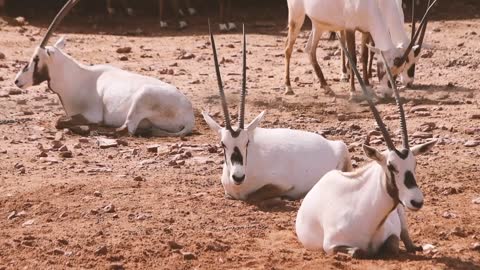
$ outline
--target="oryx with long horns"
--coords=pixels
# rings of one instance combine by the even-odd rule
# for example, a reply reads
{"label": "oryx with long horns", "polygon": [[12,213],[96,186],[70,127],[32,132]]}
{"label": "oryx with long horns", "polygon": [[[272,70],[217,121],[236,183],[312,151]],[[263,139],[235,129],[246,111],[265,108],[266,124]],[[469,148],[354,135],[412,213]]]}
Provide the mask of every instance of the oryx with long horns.
{"label": "oryx with long horns", "polygon": [[[407,46],[398,47],[392,40],[388,23],[388,21],[395,23],[397,27],[403,27],[398,12],[391,12],[387,18],[382,15],[381,9],[377,0],[288,0],[289,17],[288,18],[288,34],[285,52],[285,85],[286,89],[285,94],[293,94],[290,79],[290,61],[295,41],[300,31],[306,16],[310,18],[312,22],[312,31],[307,42],[305,51],[308,53],[310,61],[320,82],[320,86],[324,89],[327,94],[334,94],[325,78],[316,58],[316,50],[322,33],[326,31],[346,31],[353,32],[357,30],[370,33],[375,44],[374,50],[381,51],[385,54],[392,73],[397,75],[404,71],[406,61],[414,58],[412,49],[421,31],[416,31],[414,37]],[[396,3],[393,1],[380,1],[384,9],[396,9]],[[353,52],[354,50],[354,43],[350,42],[347,47]],[[355,97],[353,85],[350,90],[350,97]],[[422,28],[426,20],[422,20],[420,28]]]}
{"label": "oryx with long horns", "polygon": [[62,20],[73,7],[77,4],[80,0],[69,0],[54,19],[40,44],[36,49],[29,63],[16,75],[15,84],[20,88],[25,89],[31,86],[47,81],[50,89],[58,95],[68,116],[76,116],[87,124],[92,123],[115,127],[133,134],[146,133],[156,136],[183,136],[189,134],[194,126],[194,116],[191,102],[174,86],[156,79],[126,71],[107,65],[100,65],[88,66],[78,62],[62,50],[65,46],[65,39],[61,38],[52,46],[47,46],[49,39]]}
{"label": "oryx with long horns", "polygon": [[249,124],[245,126],[246,69],[246,43],[245,30],[243,30],[243,77],[241,99],[238,120],[238,127],[232,127],[222,81],[213,34],[210,30],[210,35],[217,79],[225,123],[224,128],[207,114],[203,112],[204,119],[211,129],[219,135],[224,152],[224,158],[223,173],[221,179],[226,195],[235,199],[251,201],[260,201],[272,198],[281,197],[296,199],[303,197],[314,185],[319,178],[329,171],[335,169],[346,171],[352,170],[347,146],[342,141],[330,141],[317,134],[309,132],[289,129],[266,129],[258,127],[265,113],[264,111]]}
{"label": "oryx with long horns", "polygon": [[[381,152],[367,145],[363,146],[364,152],[373,162],[360,168],[353,172],[343,172],[336,170],[329,172],[322,178],[318,182],[306,196],[298,212],[296,222],[296,232],[299,240],[307,249],[322,249],[329,254],[340,252],[348,253],[355,257],[369,257],[374,255],[384,248],[398,253],[399,238],[403,241],[408,251],[414,252],[423,248],[415,246],[409,237],[404,211],[404,207],[414,211],[420,210],[424,203],[423,194],[417,184],[415,176],[416,164],[416,156],[427,152],[433,147],[436,141],[432,141],[410,148],[408,138],[405,115],[398,91],[393,83],[394,90],[400,116],[403,144],[403,150],[397,150],[370,96],[367,100],[376,121],[384,137],[388,150]],[[364,92],[368,97],[366,87],[357,69],[354,67],[354,72],[361,85]],[[382,59],[387,67],[387,73],[391,81],[394,81],[382,53]],[[351,64],[353,60],[342,44],[342,46]]]}

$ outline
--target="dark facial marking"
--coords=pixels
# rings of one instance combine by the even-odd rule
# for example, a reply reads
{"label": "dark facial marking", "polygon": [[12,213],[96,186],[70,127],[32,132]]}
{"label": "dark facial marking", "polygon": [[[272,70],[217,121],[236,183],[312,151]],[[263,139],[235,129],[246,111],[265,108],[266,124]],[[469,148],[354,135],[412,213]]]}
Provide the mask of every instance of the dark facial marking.
{"label": "dark facial marking", "polygon": [[407,71],[407,73],[408,77],[413,78],[415,75],[415,64],[411,66]]}
{"label": "dark facial marking", "polygon": [[383,63],[379,63],[381,62],[377,63],[377,75],[379,79],[379,81],[381,81],[385,75],[386,73],[384,69]]}
{"label": "dark facial marking", "polygon": [[243,158],[241,153],[238,147],[235,147],[232,155],[231,156],[231,163],[234,164],[238,164],[243,165]]}
{"label": "dark facial marking", "polygon": [[419,47],[415,49],[414,52],[414,56],[417,57],[419,56],[417,55],[419,55],[421,51],[420,47]]}
{"label": "dark facial marking", "polygon": [[46,66],[43,66],[40,70],[38,67],[39,59],[38,55],[36,56],[35,56],[33,60],[34,64],[33,69],[34,67],[33,74],[33,85],[38,85],[43,82],[45,81],[49,81],[50,79],[48,69]]}
{"label": "dark facial marking", "polygon": [[394,172],[394,173],[398,173],[398,171],[394,165],[390,163],[387,165],[388,170]]}
{"label": "dark facial marking", "polygon": [[231,135],[233,138],[237,138],[240,134],[240,133],[242,130],[243,129],[239,129],[235,131],[231,130],[229,130],[231,134]]}
{"label": "dark facial marking", "polygon": [[[398,57],[394,59],[394,64],[396,67],[400,67],[403,63],[402,64],[401,58]],[[405,61],[408,61],[408,57],[407,60]]]}
{"label": "dark facial marking", "polygon": [[405,182],[404,180],[405,186],[409,189],[410,189],[418,187],[414,176],[412,172],[410,171],[406,171],[405,174]]}
{"label": "dark facial marking", "polygon": [[390,81],[390,79],[387,83],[389,89],[392,89],[392,85]]}
{"label": "dark facial marking", "polygon": [[406,149],[402,149],[401,151],[395,150],[396,154],[403,160],[405,160],[408,156],[410,151]]}
{"label": "dark facial marking", "polygon": [[386,185],[387,191],[387,192],[393,200],[395,206],[400,202],[399,195],[399,191],[397,186],[395,180],[394,172],[391,170],[389,170],[390,177],[387,177]]}

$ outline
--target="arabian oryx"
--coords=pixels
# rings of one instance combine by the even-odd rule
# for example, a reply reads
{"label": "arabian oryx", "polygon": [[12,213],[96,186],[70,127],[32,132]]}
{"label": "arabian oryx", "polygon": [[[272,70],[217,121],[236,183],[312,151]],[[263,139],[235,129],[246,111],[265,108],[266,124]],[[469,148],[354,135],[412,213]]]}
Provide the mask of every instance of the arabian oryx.
{"label": "arabian oryx", "polygon": [[[404,24],[404,16],[401,0],[395,0],[396,4],[396,9],[392,6],[390,1],[381,1],[377,0],[383,16],[387,18],[387,23],[392,40],[400,48],[407,46],[414,38],[415,30],[415,13],[414,5],[412,2],[412,25],[411,38],[409,39],[408,35],[403,26]],[[427,19],[420,30],[420,35],[418,44],[413,47],[413,58],[409,58],[401,75],[401,79],[404,85],[411,86],[414,80],[415,67],[420,57],[420,53],[422,48],[428,22],[428,15],[430,10],[436,2],[435,0],[432,5],[430,0],[429,1],[425,15]],[[363,33],[362,38],[362,54],[363,78],[367,85],[369,77],[371,74],[371,62],[368,63],[369,56],[367,47],[369,42],[371,42],[371,37],[369,33]],[[390,96],[393,92],[392,88],[386,75],[385,69],[382,62],[377,62],[377,73],[380,83],[379,89],[382,96]],[[355,42],[355,36],[354,31],[346,31],[346,43]],[[346,68],[346,63],[343,51],[342,52],[342,75],[344,76]],[[390,19],[398,16],[391,16],[391,13],[398,12],[401,22]],[[370,59],[373,59],[373,54],[379,51],[373,49],[370,55]],[[350,77],[351,85],[353,85],[354,77]]]}
{"label": "arabian oryx", "polygon": [[114,127],[120,127],[118,131],[127,131],[131,134],[149,133],[155,136],[183,136],[190,133],[194,126],[193,108],[189,100],[173,86],[157,79],[136,74],[106,65],[99,65],[89,66],[80,63],[62,51],[65,45],[65,41],[62,37],[54,46],[46,46],[52,33],[64,17],[79,0],[69,0],[57,15],[51,24],[44,38],[36,49],[30,62],[16,76],[15,84],[22,89],[47,81],[50,89],[58,95],[68,116],[84,119],[85,124],[101,124]]}
{"label": "arabian oryx", "polygon": [[[288,0],[289,17],[288,18],[288,34],[285,52],[285,85],[286,89],[285,94],[293,94],[290,79],[290,59],[292,54],[295,41],[300,31],[306,15],[312,20],[312,31],[307,42],[306,49],[311,63],[320,82],[320,84],[327,94],[334,94],[330,87],[327,83],[316,58],[316,51],[318,43],[323,32],[328,31],[353,31],[357,30],[370,33],[376,46],[375,50],[384,52],[387,58],[387,62],[391,68],[391,72],[395,75],[400,74],[403,70],[408,59],[413,59],[412,47],[418,37],[419,31],[416,32],[415,37],[407,47],[397,47],[392,40],[386,20],[382,15],[377,0]],[[388,20],[396,21],[400,24],[399,12],[390,14],[395,17],[388,18]],[[396,9],[396,4],[392,1],[381,1],[386,5],[388,5]],[[351,87],[350,94],[351,99],[355,97],[353,85]],[[348,46],[351,51],[354,52],[354,43],[349,43]]]}
{"label": "arabian oryx", "polygon": [[313,186],[320,177],[329,171],[335,169],[346,171],[351,170],[351,163],[347,147],[342,141],[330,141],[317,134],[303,131],[287,129],[266,129],[258,127],[264,115],[264,111],[259,115],[248,125],[244,126],[245,110],[246,82],[246,45],[245,30],[243,30],[243,80],[239,113],[238,119],[239,123],[237,128],[232,127],[222,83],[213,34],[210,32],[213,55],[222,107],[225,120],[225,127],[223,128],[205,112],[203,112],[204,119],[211,129],[219,135],[224,152],[224,163],[221,181],[227,196],[237,199],[256,202],[279,197],[285,197],[291,199],[297,199],[303,197]]}
{"label": "arabian oryx", "polygon": [[[339,252],[348,253],[355,257],[370,257],[385,249],[397,253],[399,246],[399,237],[403,241],[408,251],[412,252],[423,249],[414,245],[409,236],[403,207],[415,211],[419,210],[424,204],[423,194],[417,185],[415,177],[416,161],[416,156],[429,151],[434,145],[436,140],[410,148],[409,144],[405,116],[396,85],[392,83],[399,110],[404,149],[400,151],[396,149],[381,117],[370,97],[367,100],[388,147],[387,151],[381,152],[367,145],[363,146],[364,152],[373,162],[364,166],[353,172],[332,171],[323,176],[306,196],[298,212],[296,222],[296,233],[301,243],[308,249],[322,249],[328,254]],[[366,96],[368,96],[366,87],[357,69],[353,68],[355,75],[359,81]],[[346,50],[349,62],[353,64],[353,59]],[[392,82],[393,78],[387,67],[387,74]],[[382,53],[382,57],[386,65],[386,60]]]}

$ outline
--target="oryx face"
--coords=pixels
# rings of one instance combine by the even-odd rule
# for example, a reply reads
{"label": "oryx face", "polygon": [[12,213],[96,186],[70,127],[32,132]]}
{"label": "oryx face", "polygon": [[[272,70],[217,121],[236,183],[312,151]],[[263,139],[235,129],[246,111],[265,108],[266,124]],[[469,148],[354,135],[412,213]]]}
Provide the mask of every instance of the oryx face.
{"label": "oryx face", "polygon": [[49,74],[48,65],[49,59],[47,49],[37,47],[30,61],[20,70],[15,79],[15,85],[21,89],[25,89],[31,86],[38,85],[43,82],[49,80]]}
{"label": "oryx face", "polygon": [[253,146],[249,143],[254,136],[255,129],[257,128],[263,118],[265,112],[263,112],[256,117],[245,129],[236,129],[234,128],[230,129],[222,127],[206,113],[202,112],[204,119],[211,129],[218,133],[220,137],[222,147],[224,151],[224,167],[227,171],[230,182],[236,185],[240,185],[248,181],[248,173],[247,168],[249,147]]}
{"label": "oryx face", "polygon": [[50,79],[49,67],[51,66],[54,60],[56,54],[59,49],[63,49],[65,46],[65,40],[63,36],[55,43],[54,47],[50,46],[44,48],[40,47],[37,47],[31,59],[18,73],[15,79],[15,85],[21,89],[25,89],[31,86],[35,86],[40,84],[45,81],[49,81]]}
{"label": "oryx face", "polygon": [[415,211],[420,210],[424,202],[423,194],[417,184],[415,175],[416,165],[416,160],[415,156],[425,153],[431,150],[437,141],[432,141],[421,145],[414,146],[409,150],[405,149],[401,151],[393,150],[389,150],[382,153],[373,148],[368,146],[364,146],[364,150],[367,156],[380,164],[384,170],[387,177],[386,184],[386,188],[389,195],[395,200],[399,200],[399,202],[409,209]]}
{"label": "oryx face", "polygon": [[247,160],[249,141],[249,135],[247,130],[239,129],[235,131],[228,130],[223,128],[221,132],[221,145],[224,151],[224,163],[228,171],[230,180],[234,184],[238,185],[242,184],[245,180],[246,176],[246,167],[248,160]]}

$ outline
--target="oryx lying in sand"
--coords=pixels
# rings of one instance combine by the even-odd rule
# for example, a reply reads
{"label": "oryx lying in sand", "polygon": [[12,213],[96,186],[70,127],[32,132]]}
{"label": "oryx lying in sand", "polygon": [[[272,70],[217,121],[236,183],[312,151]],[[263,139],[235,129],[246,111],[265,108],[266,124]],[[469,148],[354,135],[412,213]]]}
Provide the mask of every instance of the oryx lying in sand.
{"label": "oryx lying in sand", "polygon": [[244,30],[243,63],[243,81],[240,108],[238,117],[239,123],[237,128],[232,127],[222,83],[213,34],[210,31],[215,66],[223,112],[225,119],[225,124],[223,128],[205,112],[202,113],[209,127],[219,135],[224,152],[224,163],[221,181],[223,185],[226,195],[237,199],[251,201],[260,201],[272,198],[281,197],[296,199],[303,197],[313,186],[320,177],[329,171],[335,169],[346,171],[351,170],[351,163],[347,147],[342,141],[330,141],[317,134],[303,131],[287,129],[266,129],[258,127],[264,115],[264,111],[259,115],[248,125],[244,126],[245,110],[246,80],[246,43]]}
{"label": "oryx lying in sand", "polygon": [[[396,46],[392,40],[386,20],[396,21],[397,25],[401,22],[398,12],[392,12],[390,18],[384,18],[378,4],[377,0],[287,0],[289,12],[288,21],[288,34],[285,51],[285,85],[286,89],[285,94],[295,94],[292,90],[290,79],[290,61],[295,41],[300,31],[306,16],[310,18],[312,22],[312,31],[307,42],[305,50],[309,54],[309,59],[315,71],[316,75],[320,79],[320,84],[327,94],[334,94],[326,80],[316,58],[316,50],[322,33],[326,31],[353,31],[357,30],[370,33],[377,49],[385,54],[392,73],[396,75],[400,74],[403,70],[408,59],[413,59],[412,47],[418,37],[419,31],[416,32],[415,37],[408,45],[400,48]],[[383,5],[396,9],[396,4],[392,1],[381,1]],[[353,84],[350,90],[351,99],[355,97]],[[353,52],[354,50],[354,43],[349,43],[347,47]]]}
{"label": "oryx lying in sand", "polygon": [[[296,233],[301,243],[308,249],[322,249],[329,254],[340,252],[348,253],[355,257],[371,257],[384,248],[398,253],[399,237],[404,242],[408,251],[420,250],[423,248],[415,246],[409,237],[403,207],[416,211],[422,207],[424,202],[423,194],[417,185],[415,177],[416,161],[416,156],[429,151],[434,145],[436,141],[428,142],[424,144],[415,146],[410,149],[408,139],[405,115],[397,89],[393,85],[400,114],[404,150],[400,151],[396,149],[388,132],[379,114],[370,98],[367,99],[376,121],[384,137],[388,150],[381,152],[367,145],[363,146],[364,152],[373,162],[353,172],[331,171],[321,178],[318,182],[306,196],[298,212],[296,222]],[[354,68],[355,75],[360,82],[363,90],[367,96],[367,90],[358,70]],[[353,62],[351,56],[346,52],[349,62]],[[391,74],[387,69],[389,77],[393,81]]]}
{"label": "oryx lying in sand", "polygon": [[54,19],[41,43],[36,49],[30,62],[16,76],[15,84],[22,89],[47,81],[51,90],[57,93],[68,116],[86,119],[84,124],[102,124],[108,126],[116,127],[131,134],[147,133],[156,136],[183,136],[189,134],[194,126],[194,117],[192,105],[188,99],[173,86],[157,79],[129,72],[107,65],[99,65],[89,66],[80,63],[62,51],[65,41],[62,37],[54,46],[45,47],[53,32],[63,18],[79,0],[69,0]]}

